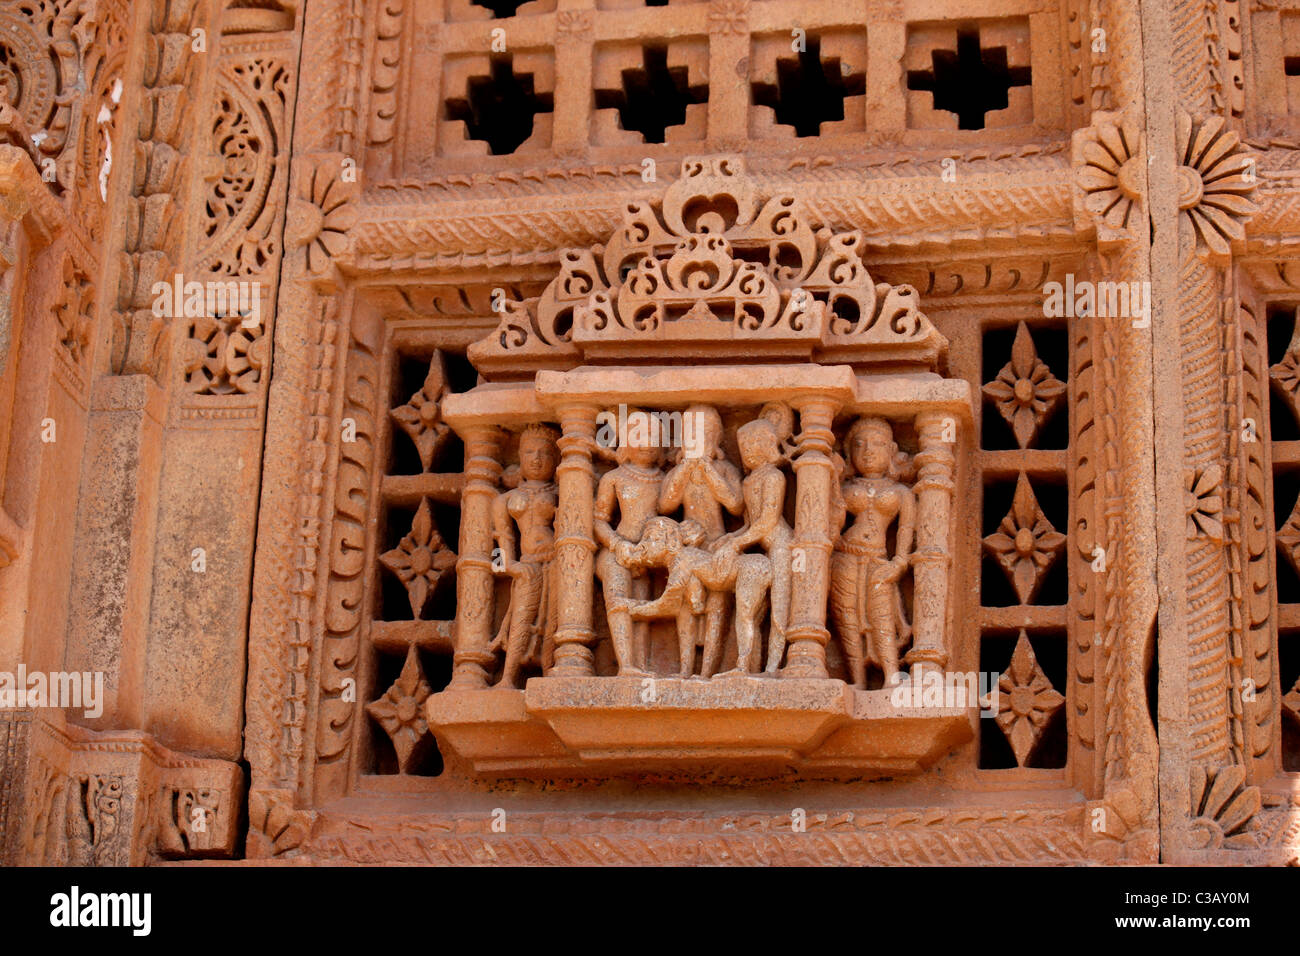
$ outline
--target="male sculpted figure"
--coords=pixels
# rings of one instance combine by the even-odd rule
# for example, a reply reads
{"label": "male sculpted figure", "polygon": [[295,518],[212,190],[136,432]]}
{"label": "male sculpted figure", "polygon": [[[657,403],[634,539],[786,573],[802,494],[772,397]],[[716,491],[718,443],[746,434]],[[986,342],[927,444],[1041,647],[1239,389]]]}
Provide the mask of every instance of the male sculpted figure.
{"label": "male sculpted figure", "polygon": [[[648,676],[648,622],[631,620],[624,599],[643,600],[650,595],[650,579],[644,569],[632,566],[631,547],[640,541],[646,522],[656,515],[663,475],[659,467],[660,449],[653,445],[622,442],[616,452],[618,465],[602,477],[598,485],[594,507],[594,534],[601,547],[596,559],[596,573],[601,581],[612,642],[621,676]],[[610,525],[616,507],[619,519],[617,527]]]}
{"label": "male sculpted figure", "polygon": [[[910,625],[903,611],[898,583],[909,564],[913,542],[916,504],[912,489],[898,481],[895,460],[897,449],[891,424],[882,418],[862,417],[851,427],[845,441],[847,456],[858,476],[848,478],[842,485],[843,502],[854,521],[835,546],[831,564],[830,610],[854,687],[866,688],[865,669],[868,658],[879,665],[888,687],[899,672],[898,643],[910,637]],[[888,530],[897,519],[896,556],[889,558],[887,544]]]}
{"label": "male sculpted figure", "polygon": [[535,423],[526,427],[519,438],[519,466],[521,481],[517,487],[497,495],[492,510],[495,543],[500,550],[502,563],[501,572],[512,578],[509,605],[492,649],[505,648],[505,662],[497,688],[517,688],[520,667],[539,658],[544,671],[550,666],[556,622],[552,566],[554,551],[553,521],[559,497],[554,479],[558,459],[557,432],[548,426]]}
{"label": "male sculpted figure", "polygon": [[[724,426],[720,414],[712,406],[697,404],[687,408],[683,414],[683,432],[686,439],[681,459],[663,480],[658,505],[659,513],[670,516],[681,508],[684,519],[696,522],[703,530],[703,544],[708,547],[725,533],[724,512],[736,515],[741,514],[744,504],[741,475],[738,469],[727,460],[720,446]],[[702,670],[706,676],[715,672],[720,663],[722,636],[726,607],[726,594],[710,592],[706,599],[704,645],[707,651]],[[708,649],[716,650],[717,658],[708,657]]]}
{"label": "male sculpted figure", "polygon": [[[653,601],[627,601],[626,608],[634,620],[676,617],[680,677],[692,677],[701,611],[707,613],[707,602],[734,590],[736,598],[736,628],[743,661],[756,644],[758,621],[772,579],[771,564],[766,555],[740,554],[730,547],[715,553],[702,548],[706,535],[698,522],[688,519],[679,523],[668,517],[654,517],[647,522],[640,542],[633,549],[632,561],[644,567],[668,567],[669,577],[662,595]],[[701,677],[710,677],[721,655],[721,631],[706,630]],[[743,666],[722,676],[745,674]]]}
{"label": "male sculpted figure", "polygon": [[[792,576],[791,553],[792,530],[784,517],[786,477],[780,466],[785,459],[780,432],[768,417],[761,417],[741,427],[736,433],[743,463],[748,473],[743,482],[746,523],[740,530],[725,535],[714,544],[714,551],[720,554],[727,550],[742,552],[755,543],[761,544],[771,564],[771,625],[769,633],[766,672],[773,675],[779,670],[785,647],[785,631],[788,621]],[[757,643],[747,649],[740,640],[739,609],[737,615],[738,653],[737,670],[753,673],[759,669]]]}

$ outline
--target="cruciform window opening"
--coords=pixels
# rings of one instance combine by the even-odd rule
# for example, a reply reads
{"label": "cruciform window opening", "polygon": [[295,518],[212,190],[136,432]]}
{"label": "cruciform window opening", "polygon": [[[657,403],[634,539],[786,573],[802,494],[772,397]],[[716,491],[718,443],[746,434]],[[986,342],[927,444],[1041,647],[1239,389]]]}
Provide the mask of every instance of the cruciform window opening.
{"label": "cruciform window opening", "polygon": [[622,129],[640,133],[646,143],[664,143],[669,128],[682,125],[687,121],[687,106],[707,103],[709,86],[705,83],[691,83],[690,69],[686,66],[669,66],[667,46],[647,46],[642,49],[642,67],[621,70],[621,89],[596,89],[595,94],[596,109],[617,109]]}
{"label": "cruciform window opening", "polygon": [[449,98],[445,105],[447,119],[464,121],[469,139],[488,142],[492,156],[514,153],[533,133],[536,115],[553,112],[553,92],[536,92],[533,73],[515,73],[511,55],[492,57],[490,75],[470,78],[464,98]]}
{"label": "cruciform window opening", "polygon": [[795,57],[781,58],[776,62],[777,75],[775,83],[751,83],[753,104],[772,108],[777,124],[794,127],[797,137],[820,136],[822,124],[845,119],[845,98],[864,95],[865,89],[865,74],[858,72],[845,73],[840,57],[822,58],[819,37],[809,37],[806,48]]}
{"label": "cruciform window opening", "polygon": [[1031,67],[1008,66],[1007,46],[982,47],[978,27],[965,27],[957,30],[956,49],[932,49],[930,70],[908,70],[907,85],[909,90],[932,92],[934,109],[957,114],[961,131],[985,129],[987,113],[1008,109],[1010,88],[1031,86]]}

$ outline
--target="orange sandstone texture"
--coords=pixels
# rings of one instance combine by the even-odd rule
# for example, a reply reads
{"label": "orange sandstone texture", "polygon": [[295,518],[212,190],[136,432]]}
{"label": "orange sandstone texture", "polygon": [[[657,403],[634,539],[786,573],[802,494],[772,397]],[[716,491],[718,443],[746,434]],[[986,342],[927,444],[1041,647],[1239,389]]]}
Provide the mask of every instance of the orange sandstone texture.
{"label": "orange sandstone texture", "polygon": [[423,0],[414,3],[148,0],[52,1],[0,9],[0,857],[9,864],[145,864],[166,860],[467,863],[1295,863],[1300,829],[1300,322],[1296,164],[1300,13],[1228,0],[977,4],[924,0],[851,5],[793,0]]}

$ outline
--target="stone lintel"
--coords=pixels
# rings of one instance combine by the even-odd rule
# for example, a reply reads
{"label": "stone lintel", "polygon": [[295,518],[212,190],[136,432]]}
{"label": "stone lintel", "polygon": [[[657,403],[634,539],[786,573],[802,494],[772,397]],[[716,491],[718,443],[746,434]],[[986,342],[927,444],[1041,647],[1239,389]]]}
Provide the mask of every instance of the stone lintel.
{"label": "stone lintel", "polygon": [[847,405],[855,400],[857,393],[853,370],[848,366],[809,366],[778,366],[762,365],[724,366],[583,367],[566,372],[544,371],[537,374],[536,389],[540,402],[551,407],[577,402],[606,406],[622,403],[662,407],[683,407],[700,403],[729,407],[741,407],[778,399],[794,402],[801,397],[827,397]]}

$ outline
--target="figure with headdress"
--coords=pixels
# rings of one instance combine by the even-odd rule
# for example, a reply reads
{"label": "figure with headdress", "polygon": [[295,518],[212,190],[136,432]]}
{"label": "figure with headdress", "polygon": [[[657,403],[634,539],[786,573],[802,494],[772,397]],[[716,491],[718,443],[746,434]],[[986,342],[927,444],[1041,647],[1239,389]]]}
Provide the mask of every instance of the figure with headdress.
{"label": "figure with headdress", "polygon": [[[647,521],[658,514],[659,495],[664,476],[659,466],[660,448],[653,443],[631,441],[624,435],[615,453],[617,465],[602,476],[597,488],[593,512],[593,531],[601,549],[596,558],[595,571],[601,581],[611,639],[621,676],[648,676],[649,624],[645,621],[632,621],[624,599],[639,601],[649,599],[650,579],[646,569],[635,565],[631,558],[631,548],[639,542]],[[617,526],[612,523],[616,509],[618,516]]]}
{"label": "figure with headdress", "polygon": [[[830,615],[843,650],[852,685],[860,689],[866,688],[866,665],[870,662],[881,669],[888,687],[899,674],[899,650],[911,637],[911,625],[904,611],[899,582],[910,563],[915,527],[916,499],[911,489],[899,480],[899,453],[890,422],[879,417],[862,417],[849,430],[844,444],[851,471],[841,487],[843,505],[854,520],[836,543],[831,560]],[[897,522],[895,553],[891,558],[888,545],[889,529]]]}
{"label": "figure with headdress", "polygon": [[529,424],[519,436],[519,485],[496,496],[492,511],[494,536],[500,559],[493,566],[511,579],[509,604],[492,649],[506,652],[498,688],[517,688],[521,667],[540,664],[544,674],[551,664],[557,619],[554,582],[554,519],[558,504],[558,490],[554,479],[559,456],[556,430],[544,424]]}

